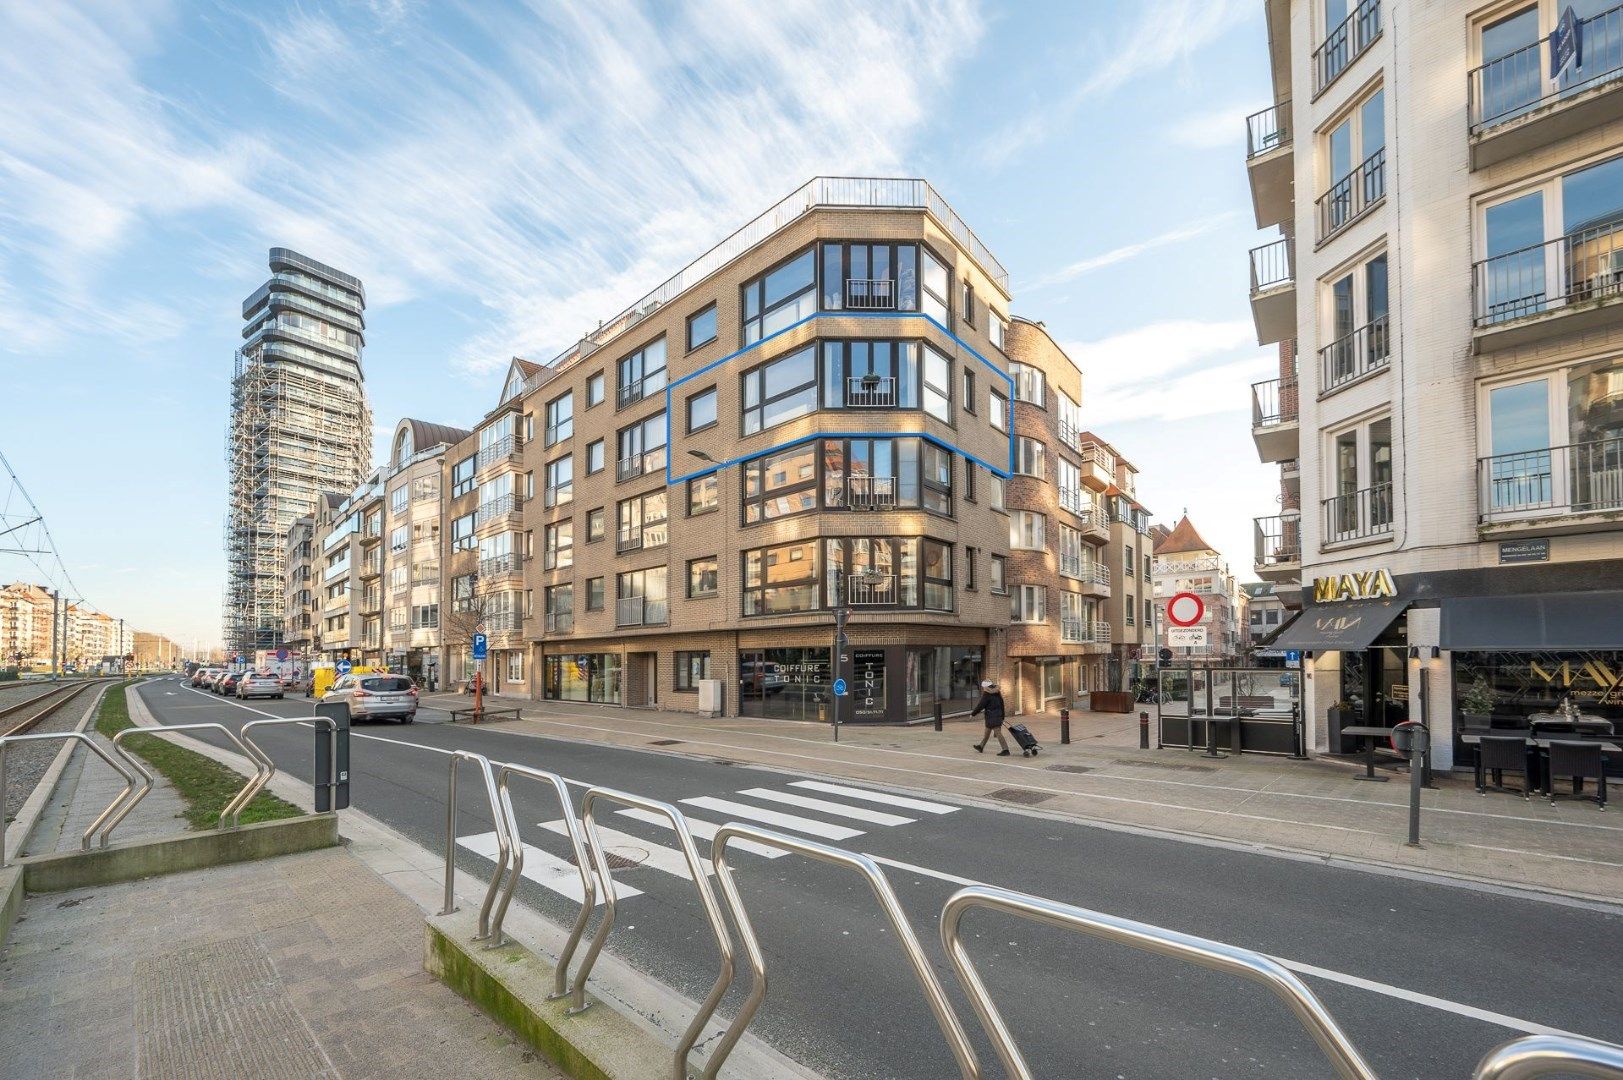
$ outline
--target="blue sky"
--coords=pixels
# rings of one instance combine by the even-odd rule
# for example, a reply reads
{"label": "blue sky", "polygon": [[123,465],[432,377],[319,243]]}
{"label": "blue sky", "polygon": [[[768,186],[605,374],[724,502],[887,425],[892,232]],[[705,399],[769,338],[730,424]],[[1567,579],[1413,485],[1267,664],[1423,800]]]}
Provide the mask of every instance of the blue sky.
{"label": "blue sky", "polygon": [[[927,176],[1012,272],[1015,314],[1043,321],[1083,368],[1088,423],[1142,468],[1141,496],[1162,521],[1183,511],[1248,576],[1252,517],[1276,511],[1275,469],[1258,465],[1249,436],[1249,382],[1269,376],[1275,360],[1251,336],[1245,250],[1260,241],[1250,223],[1242,119],[1269,99],[1261,5],[1254,0],[1071,0],[1049,3],[704,0],[700,2],[478,3],[0,3],[0,308],[0,444],[44,513],[75,582],[90,604],[186,642],[218,638],[222,592],[226,405],[242,299],[266,277],[266,248],[285,244],[363,277],[369,292],[366,368],[381,460],[388,431],[403,414],[465,426],[493,403],[509,356],[548,358],[813,174]],[[0,559],[0,579],[28,575],[29,567]]]}

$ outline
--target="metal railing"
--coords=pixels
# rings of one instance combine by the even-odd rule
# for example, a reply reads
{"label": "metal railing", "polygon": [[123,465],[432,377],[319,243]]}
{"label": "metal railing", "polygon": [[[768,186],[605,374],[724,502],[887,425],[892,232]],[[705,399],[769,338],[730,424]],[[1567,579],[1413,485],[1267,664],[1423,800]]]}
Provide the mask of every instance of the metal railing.
{"label": "metal railing", "polygon": [[667,371],[664,367],[655,371],[651,371],[618,387],[617,392],[617,409],[642,400],[664,389],[666,382]]}
{"label": "metal railing", "polygon": [[1525,317],[1559,312],[1573,305],[1623,296],[1623,222],[1615,222],[1577,231],[1558,238],[1479,261],[1473,266],[1474,322],[1479,328]]}
{"label": "metal railing", "polygon": [[893,509],[897,506],[896,491],[896,481],[894,477],[853,476],[847,479],[846,503],[849,508],[855,510]]}
{"label": "metal railing", "polygon": [[523,503],[522,497],[516,493],[510,493],[477,505],[475,513],[475,527],[479,528],[499,520],[518,511]]}
{"label": "metal railing", "polygon": [[1582,43],[1582,68],[1561,74],[1553,90],[1545,73],[1550,39],[1547,37],[1481,65],[1469,73],[1469,124],[1472,135],[1527,115],[1545,107],[1623,77],[1623,4],[1579,22],[1578,32]]}
{"label": "metal railing", "polygon": [[486,613],[481,621],[486,633],[495,634],[513,632],[521,629],[522,615],[516,611]]}
{"label": "metal railing", "polygon": [[[90,850],[93,835],[100,830],[115,807],[135,789],[138,780],[134,774],[116,761],[89,736],[81,732],[28,733],[0,736],[0,807],[4,804],[8,788],[7,750],[12,744],[58,740],[81,742],[117,772],[125,781],[127,787],[115,797],[112,804],[89,825],[81,839],[81,850]],[[0,870],[6,866],[5,835],[5,822],[0,819]],[[121,752],[118,756],[129,762],[129,757]],[[107,841],[104,834],[100,846],[106,846]]]}
{"label": "metal railing", "polygon": [[511,855],[511,837],[516,827],[512,823],[513,819],[504,812],[491,763],[488,758],[465,750],[449,751],[446,829],[446,855],[443,916],[457,911],[454,891],[458,809],[457,798],[457,777],[459,763],[468,762],[478,769],[483,779],[498,847],[497,869],[489,884],[479,913],[476,940],[487,940],[490,936],[490,918],[497,892]]}
{"label": "metal railing", "polygon": [[499,463],[509,459],[522,447],[522,440],[510,433],[496,440],[478,451],[476,462],[476,471],[483,471]]}
{"label": "metal railing", "polygon": [[1536,514],[1575,514],[1623,510],[1623,436],[1563,446],[1484,457],[1478,460],[1479,517],[1484,522]]}
{"label": "metal railing", "polygon": [[1095,561],[1091,569],[1090,579],[1093,584],[1109,588],[1112,583],[1112,574],[1109,566]]}
{"label": "metal railing", "polygon": [[1092,443],[1083,443],[1079,449],[1084,467],[1090,465],[1102,471],[1113,481],[1116,469],[1116,458],[1113,452],[1102,446]]}
{"label": "metal railing", "polygon": [[1285,101],[1259,111],[1247,117],[1247,160],[1291,144],[1288,120],[1291,102]]}
{"label": "metal railing", "polygon": [[668,621],[668,600],[649,600],[645,595],[617,598],[616,617],[616,625],[620,627],[629,627],[649,625],[665,625]]}
{"label": "metal railing", "polygon": [[522,565],[522,556],[514,551],[481,559],[478,563],[478,574],[481,581],[487,582],[491,579],[518,573]]}
{"label": "metal railing", "polygon": [[1325,39],[1313,52],[1314,93],[1318,94],[1326,88],[1371,45],[1381,33],[1380,0],[1364,0],[1341,23],[1327,32]]}
{"label": "metal railing", "polygon": [[845,281],[844,304],[848,310],[894,310],[897,305],[895,282],[889,279],[876,279],[850,278]]}
{"label": "metal railing", "polygon": [[1255,564],[1259,569],[1301,562],[1301,518],[1300,511],[1293,513],[1254,518]]}
{"label": "metal railing", "polygon": [[1267,290],[1294,284],[1294,256],[1291,238],[1282,238],[1249,250],[1252,298]]}
{"label": "metal railing", "polygon": [[1088,640],[1092,643],[1101,644],[1107,644],[1111,643],[1113,636],[1112,628],[1110,622],[1104,619],[1094,619],[1091,623],[1091,634]]}
{"label": "metal railing", "polygon": [[1076,644],[1087,643],[1086,630],[1087,621],[1079,617],[1061,616],[1061,642]]}
{"label": "metal railing", "polygon": [[1623,1080],[1623,1047],[1579,1036],[1561,1035],[1529,1035],[1503,1043],[1489,1052],[1479,1063],[1473,1073],[1473,1080],[1529,1080],[1556,1075],[1585,1077],[1591,1080]]}
{"label": "metal railing", "polygon": [[1319,242],[1323,242],[1357,220],[1386,195],[1386,151],[1384,146],[1372,153],[1349,173],[1335,181],[1329,189],[1316,200]]}
{"label": "metal railing", "polygon": [[869,572],[867,576],[859,578],[853,574],[847,577],[847,602],[853,606],[878,606],[895,605],[898,601],[897,576],[893,574],[874,573]]}
{"label": "metal railing", "polygon": [[1277,378],[1252,383],[1253,411],[1253,428],[1262,428],[1297,422],[1299,418],[1299,389],[1295,378]]}
{"label": "metal railing", "polygon": [[1064,509],[1079,515],[1083,514],[1088,507],[1088,503],[1085,494],[1079,489],[1075,488],[1059,487],[1058,492],[1059,505]]}
{"label": "metal railing", "polygon": [[846,406],[853,408],[894,408],[897,404],[896,377],[869,374],[856,376],[848,376],[846,382]]}
{"label": "metal railing", "polygon": [[1383,314],[1369,323],[1334,341],[1320,349],[1321,371],[1321,390],[1328,391],[1387,365],[1390,355],[1389,317]]}
{"label": "metal railing", "polygon": [[663,446],[617,460],[617,479],[622,481],[664,469],[666,462],[666,447]]}
{"label": "metal railing", "polygon": [[1073,450],[1080,450],[1081,430],[1074,424],[1065,420],[1060,420],[1057,425],[1057,434],[1062,444]]}
{"label": "metal railing", "polygon": [[574,627],[574,614],[571,610],[563,612],[547,612],[545,618],[545,628],[547,633],[564,633],[572,631]]}
{"label": "metal railing", "polygon": [[1351,491],[1323,500],[1325,528],[1324,542],[1331,543],[1367,538],[1391,533],[1393,522],[1393,486],[1390,481],[1362,489]]}
{"label": "metal railing", "polygon": [[940,935],[942,944],[1008,1076],[1028,1080],[1033,1075],[960,937],[962,917],[973,907],[998,911],[1212,969],[1259,983],[1286,1004],[1303,1028],[1310,1034],[1338,1075],[1349,1080],[1376,1080],[1376,1075],[1313,991],[1276,960],[1250,950],[1099,912],[989,885],[974,885],[961,889],[947,900],[940,917]]}
{"label": "metal railing", "polygon": [[1080,554],[1061,551],[1059,558],[1059,571],[1061,575],[1077,579],[1083,579],[1085,572],[1085,565]]}

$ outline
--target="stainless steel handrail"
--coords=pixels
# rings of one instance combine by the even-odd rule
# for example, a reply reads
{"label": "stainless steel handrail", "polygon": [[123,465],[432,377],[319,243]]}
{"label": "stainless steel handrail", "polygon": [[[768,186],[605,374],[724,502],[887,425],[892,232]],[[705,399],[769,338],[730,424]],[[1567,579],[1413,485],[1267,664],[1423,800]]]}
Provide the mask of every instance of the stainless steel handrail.
{"label": "stainless steel handrail", "polygon": [[[582,808],[587,841],[596,869],[604,883],[604,915],[577,972],[574,987],[575,1004],[566,1012],[573,1015],[586,1009],[585,984],[616,919],[616,887],[595,821],[595,805],[599,800],[658,813],[671,822],[720,952],[720,971],[717,979],[678,1043],[673,1059],[674,1080],[687,1080],[687,1058],[704,1027],[714,1013],[733,978],[735,961],[732,940],[682,811],[672,804],[611,788],[592,787],[583,795]],[[579,922],[564,951],[569,954],[577,943],[585,922]],[[733,906],[733,917],[741,926],[746,923],[742,911]]]}
{"label": "stainless steel handrail", "polygon": [[[502,765],[498,773],[498,791],[503,811],[509,823],[513,848],[510,871],[496,907],[490,931],[494,946],[503,943],[502,927],[524,866],[524,848],[510,794],[510,776],[516,775],[551,784],[562,809],[564,823],[583,889],[582,906],[564,950],[560,954],[555,967],[554,990],[547,1000],[556,1000],[568,996],[568,968],[575,949],[597,901],[597,891],[593,866],[563,778],[557,774],[511,763]],[[584,991],[582,987],[576,1002],[576,1008],[584,1008]]]}
{"label": "stainless steel handrail", "polygon": [[478,767],[483,777],[498,846],[496,868],[487,889],[479,914],[477,940],[489,938],[489,920],[496,894],[508,865],[511,851],[509,819],[502,808],[490,759],[463,749],[450,752],[447,809],[445,887],[442,916],[451,914],[457,910],[454,894],[457,808],[456,795],[458,763],[468,761]]}
{"label": "stainless steel handrail", "polygon": [[327,781],[329,787],[336,784],[337,756],[337,724],[331,717],[316,715],[310,717],[301,717],[281,719],[261,719],[246,723],[238,730],[243,742],[250,747],[264,767],[262,775],[258,775],[251,781],[246,796],[242,801],[243,809],[266,786],[276,773],[277,767],[269,755],[251,739],[250,730],[263,727],[309,724],[313,726],[326,725],[332,750],[329,756],[329,774]]}
{"label": "stainless steel handrail", "polygon": [[[88,850],[91,845],[91,837],[118,802],[133,790],[137,782],[135,775],[118,763],[91,738],[82,732],[49,732],[0,736],[0,805],[4,802],[8,782],[6,759],[8,746],[15,743],[53,740],[57,739],[81,741],[91,750],[125,779],[126,787],[119,795],[111,806],[95,819],[82,837],[81,850]],[[6,867],[5,840],[5,823],[0,819],[0,868]]]}
{"label": "stainless steel handrail", "polygon": [[1250,950],[994,886],[979,885],[962,888],[948,900],[941,913],[941,940],[1010,1078],[1031,1080],[1032,1073],[959,937],[960,920],[971,907],[990,908],[1188,962],[1260,983],[1283,1001],[1317,1043],[1338,1074],[1351,1080],[1375,1080],[1377,1076],[1311,989],[1274,959]]}
{"label": "stainless steel handrail", "polygon": [[979,1063],[966,1032],[909,923],[892,888],[877,863],[867,855],[749,825],[727,822],[718,828],[711,842],[711,855],[724,894],[738,926],[754,976],[753,988],[716,1047],[703,1073],[704,1080],[714,1080],[726,1058],[741,1037],[765,997],[767,986],[765,959],[726,857],[729,839],[736,837],[857,870],[867,881],[904,950],[963,1077],[973,1080],[981,1075]]}
{"label": "stainless steel handrail", "polygon": [[1551,1075],[1572,1075],[1600,1080],[1623,1080],[1623,1046],[1577,1036],[1533,1035],[1507,1041],[1494,1048],[1477,1064],[1472,1080],[1528,1080]]}
{"label": "stainless steel handrail", "polygon": [[229,816],[232,828],[240,827],[240,813],[247,803],[250,791],[264,771],[264,763],[261,757],[246,746],[238,736],[223,724],[214,722],[177,725],[131,726],[112,736],[113,747],[140,774],[142,782],[138,790],[119,793],[102,816],[111,815],[102,827],[101,846],[106,846],[113,831],[151,791],[155,778],[122,744],[123,739],[131,735],[196,730],[217,730],[238,747],[255,766],[255,774],[221,811],[217,828],[224,828]]}

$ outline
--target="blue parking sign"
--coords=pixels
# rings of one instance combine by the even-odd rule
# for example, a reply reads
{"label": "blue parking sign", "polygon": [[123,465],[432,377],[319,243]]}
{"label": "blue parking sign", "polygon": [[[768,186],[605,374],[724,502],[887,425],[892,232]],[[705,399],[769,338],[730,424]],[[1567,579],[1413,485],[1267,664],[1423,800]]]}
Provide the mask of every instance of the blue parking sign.
{"label": "blue parking sign", "polygon": [[487,635],[480,633],[474,633],[472,641],[472,658],[475,660],[486,660],[488,651],[488,642]]}

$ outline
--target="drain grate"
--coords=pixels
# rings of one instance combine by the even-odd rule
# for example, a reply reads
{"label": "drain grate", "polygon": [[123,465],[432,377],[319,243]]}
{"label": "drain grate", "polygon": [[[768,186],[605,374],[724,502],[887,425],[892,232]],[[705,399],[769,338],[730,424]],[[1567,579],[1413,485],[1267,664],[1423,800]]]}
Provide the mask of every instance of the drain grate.
{"label": "drain grate", "polygon": [[1050,793],[1015,787],[1006,787],[989,792],[986,797],[999,800],[1026,805],[1036,805],[1055,797]]}
{"label": "drain grate", "polygon": [[1114,764],[1127,766],[1157,768],[1184,771],[1207,773],[1217,771],[1210,766],[1151,760],[1113,759]]}
{"label": "drain grate", "polygon": [[1053,771],[1063,773],[1078,774],[1093,772],[1093,767],[1067,764],[1056,764],[1046,766],[1047,771]]}
{"label": "drain grate", "polygon": [[647,744],[651,746],[668,746],[681,744],[682,740],[674,739],[662,739],[658,740],[654,740]]}
{"label": "drain grate", "polygon": [[[605,852],[610,870],[625,870],[635,868],[643,864],[640,860],[633,860],[609,851]],[[563,858],[571,865],[578,865],[572,851]]]}

